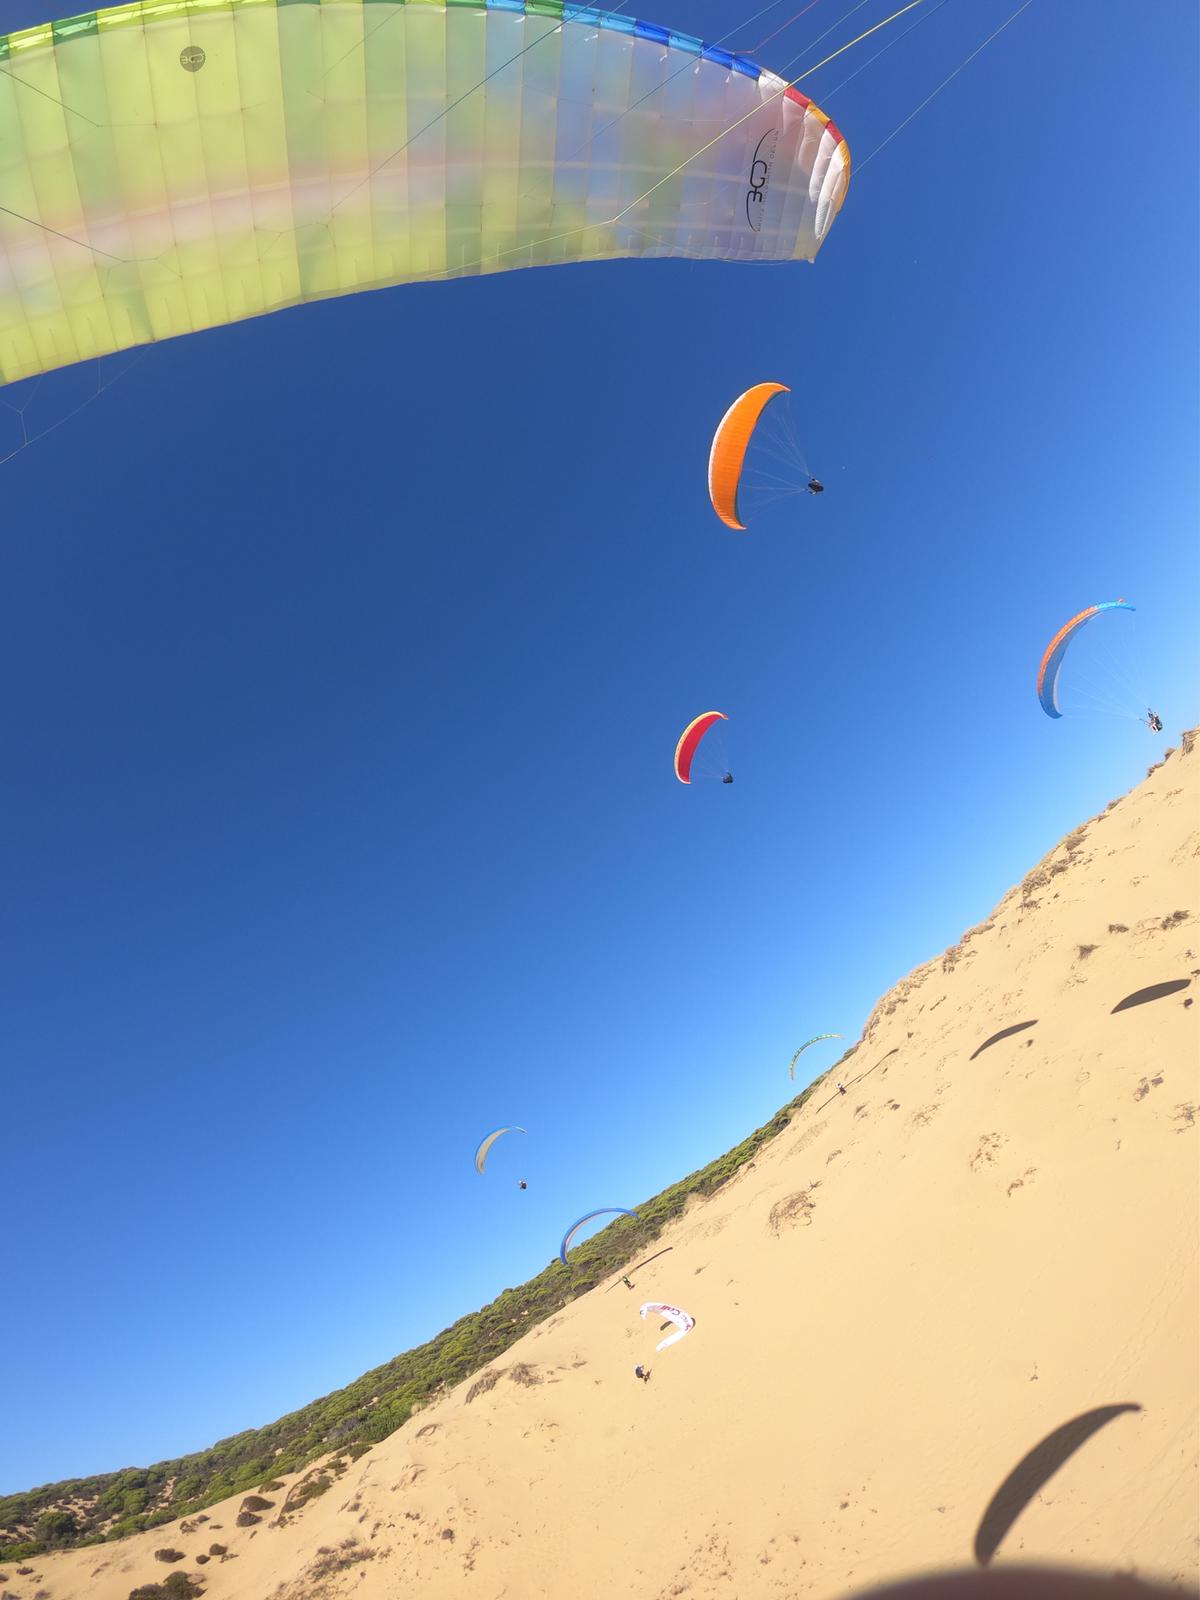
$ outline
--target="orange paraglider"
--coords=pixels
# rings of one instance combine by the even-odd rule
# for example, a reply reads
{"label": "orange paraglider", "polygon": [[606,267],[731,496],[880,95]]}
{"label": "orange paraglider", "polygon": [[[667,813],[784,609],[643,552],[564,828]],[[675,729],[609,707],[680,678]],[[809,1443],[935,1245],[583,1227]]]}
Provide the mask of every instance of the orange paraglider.
{"label": "orange paraglider", "polygon": [[753,386],[740,395],[727,410],[715,432],[710,452],[708,475],[709,496],[714,510],[723,523],[734,530],[745,531],[745,524],[741,519],[738,496],[746,453],[751,437],[765,408],[775,396],[791,392],[787,386],[776,382],[764,382]]}

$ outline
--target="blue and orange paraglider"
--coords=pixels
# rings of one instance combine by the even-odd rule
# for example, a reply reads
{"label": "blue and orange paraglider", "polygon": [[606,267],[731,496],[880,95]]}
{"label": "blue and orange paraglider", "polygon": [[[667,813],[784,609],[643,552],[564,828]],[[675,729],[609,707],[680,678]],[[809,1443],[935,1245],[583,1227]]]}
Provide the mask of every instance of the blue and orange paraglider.
{"label": "blue and orange paraglider", "polygon": [[1065,663],[1069,688],[1069,710],[1073,716],[1082,712],[1101,713],[1142,723],[1157,735],[1163,731],[1163,720],[1147,702],[1132,620],[1118,625],[1115,620],[1106,621],[1081,645],[1076,642],[1084,629],[1095,619],[1115,619],[1136,609],[1123,598],[1095,604],[1071,617],[1050,640],[1039,665],[1036,688],[1039,704],[1048,717],[1057,720],[1065,714],[1059,693]]}
{"label": "blue and orange paraglider", "polygon": [[1052,718],[1060,718],[1062,714],[1058,698],[1059,677],[1068,646],[1084,626],[1094,618],[1106,612],[1118,609],[1133,611],[1133,607],[1122,599],[1110,602],[1103,602],[1090,606],[1070,619],[1053,637],[1042,658],[1037,679],[1037,694],[1043,711]]}
{"label": "blue and orange paraglider", "polygon": [[[1082,661],[1073,652],[1071,671],[1073,709],[1081,708],[1136,720],[1156,734],[1163,732],[1162,718],[1146,703],[1141,671],[1130,623],[1109,632],[1113,624],[1106,624],[1095,637],[1098,649],[1089,652],[1094,659]],[[1063,716],[1059,695],[1060,678],[1068,652],[1086,625],[1098,617],[1135,612],[1135,608],[1121,597],[1114,601],[1096,603],[1071,618],[1052,638],[1042,658],[1037,676],[1037,694],[1042,710],[1053,720]],[[1092,641],[1092,636],[1082,648],[1085,659]],[[1110,645],[1119,644],[1121,650],[1114,652]],[[1099,649],[1102,634],[1106,648]]]}

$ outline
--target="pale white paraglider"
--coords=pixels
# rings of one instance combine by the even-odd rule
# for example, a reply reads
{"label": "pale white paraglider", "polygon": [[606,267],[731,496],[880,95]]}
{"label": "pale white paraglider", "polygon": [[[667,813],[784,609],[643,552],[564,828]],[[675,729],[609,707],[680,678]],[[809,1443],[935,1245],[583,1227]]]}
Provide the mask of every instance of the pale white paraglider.
{"label": "pale white paraglider", "polygon": [[509,1125],[495,1130],[487,1135],[477,1147],[474,1158],[475,1167],[478,1173],[483,1174],[485,1170],[486,1159],[492,1146],[502,1135],[512,1132],[526,1133],[525,1128],[515,1125]]}
{"label": "pale white paraglider", "polygon": [[695,1326],[694,1318],[679,1308],[666,1303],[651,1302],[641,1305],[640,1314],[644,1320],[651,1313],[665,1318],[676,1325],[677,1331],[669,1335],[657,1344],[656,1351],[660,1352],[684,1338]]}

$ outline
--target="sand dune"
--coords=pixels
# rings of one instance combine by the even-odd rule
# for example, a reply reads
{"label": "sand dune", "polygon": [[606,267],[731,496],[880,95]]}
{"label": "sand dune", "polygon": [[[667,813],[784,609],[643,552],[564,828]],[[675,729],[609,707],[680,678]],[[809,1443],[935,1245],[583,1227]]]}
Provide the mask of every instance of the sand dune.
{"label": "sand dune", "polygon": [[[1200,753],[1176,752],[1128,797],[1067,838],[958,945],[906,977],[876,1006],[855,1055],[839,1069],[849,1093],[819,1092],[749,1167],[668,1230],[632,1292],[606,1283],[527,1335],[494,1368],[449,1393],[344,1471],[326,1494],[278,1521],[282,1492],[255,1527],[236,1528],[238,1501],[211,1508],[208,1522],[39,1560],[5,1586],[24,1600],[123,1600],[133,1586],[187,1570],[215,1600],[480,1596],[482,1600],[839,1596],[917,1571],[1044,1560],[1195,1585],[1197,1573],[1197,1130],[1200,987]],[[658,1356],[659,1323],[639,1320],[637,1305],[655,1298],[683,1306],[697,1319],[694,1333]],[[163,1546],[186,1552],[173,1569],[153,1558]],[[213,1540],[228,1554],[197,1566]],[[653,1368],[648,1385],[632,1375],[639,1360]]]}

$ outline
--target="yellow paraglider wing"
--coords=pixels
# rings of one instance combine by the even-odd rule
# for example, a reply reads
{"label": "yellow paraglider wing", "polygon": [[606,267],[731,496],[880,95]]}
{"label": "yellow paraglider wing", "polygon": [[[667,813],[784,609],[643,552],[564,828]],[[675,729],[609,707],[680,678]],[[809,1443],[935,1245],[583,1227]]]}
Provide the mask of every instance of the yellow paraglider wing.
{"label": "yellow paraglider wing", "polygon": [[651,255],[752,261],[813,259],[837,216],[849,181],[849,153],[837,128],[797,90],[748,61],[647,22],[545,0],[287,0],[145,0],[0,37],[0,382],[10,382],[89,358],[331,296],[403,283],[589,259]]}

